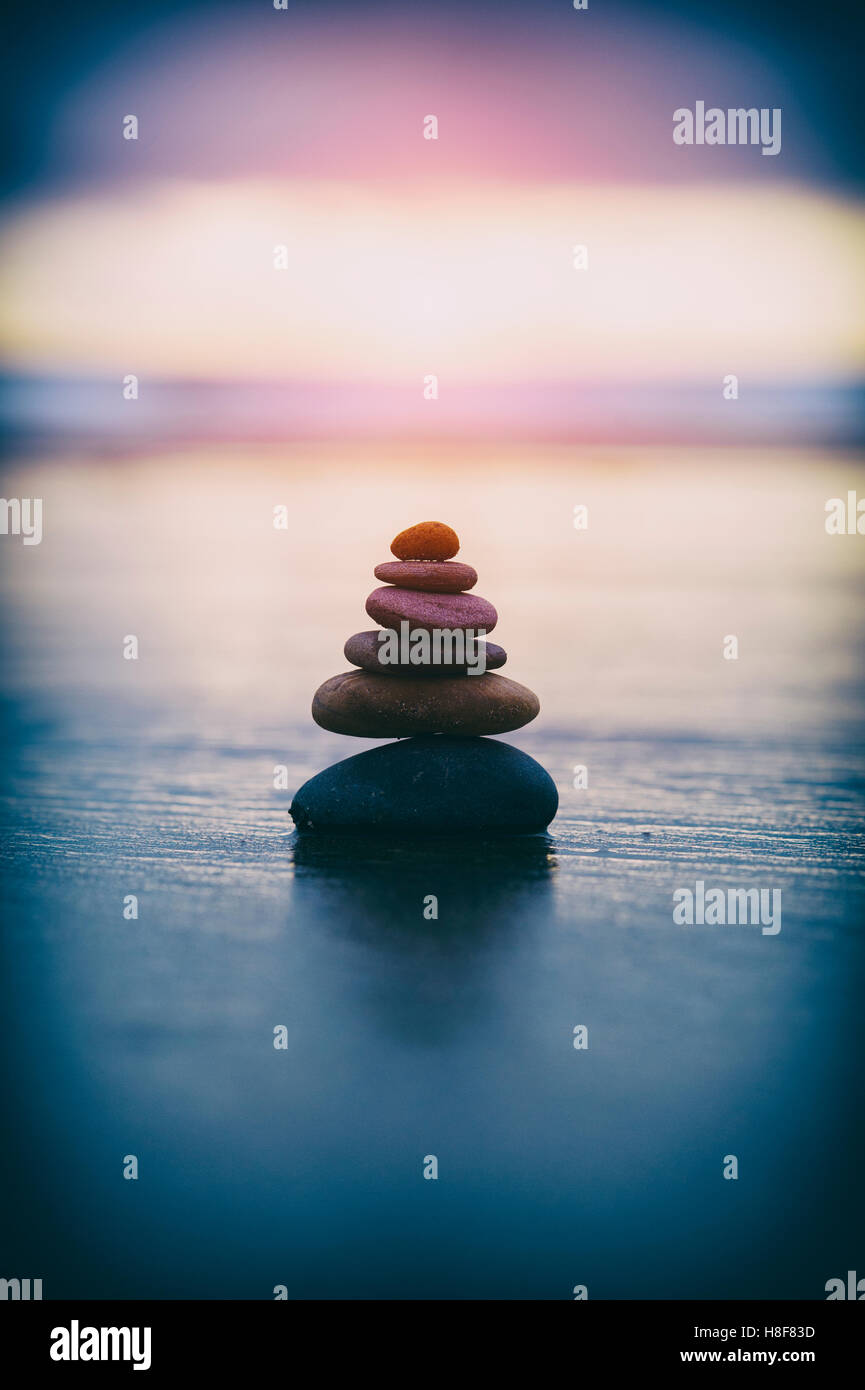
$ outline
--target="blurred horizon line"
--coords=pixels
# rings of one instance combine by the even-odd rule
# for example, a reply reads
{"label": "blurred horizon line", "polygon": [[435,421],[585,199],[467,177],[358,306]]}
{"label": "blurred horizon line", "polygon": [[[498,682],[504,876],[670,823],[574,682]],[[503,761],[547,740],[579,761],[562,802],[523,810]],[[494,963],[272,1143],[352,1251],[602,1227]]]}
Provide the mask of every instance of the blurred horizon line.
{"label": "blurred horizon line", "polygon": [[122,377],[6,373],[0,377],[0,419],[10,442],[79,443],[83,440],[113,444],[208,440],[314,441],[411,440],[422,442],[507,440],[587,443],[778,444],[859,446],[865,444],[865,379],[819,380],[811,384],[739,379],[737,399],[724,399],[724,378],[679,384],[643,378],[627,381],[443,382],[437,399],[425,399],[423,380],[415,384],[350,380],[141,380],[138,399],[124,399]]}

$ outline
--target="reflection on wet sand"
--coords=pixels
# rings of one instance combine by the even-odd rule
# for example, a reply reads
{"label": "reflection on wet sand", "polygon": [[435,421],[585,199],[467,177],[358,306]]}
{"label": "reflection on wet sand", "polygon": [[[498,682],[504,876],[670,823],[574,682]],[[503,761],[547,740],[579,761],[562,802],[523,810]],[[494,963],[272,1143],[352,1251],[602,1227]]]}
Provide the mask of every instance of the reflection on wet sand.
{"label": "reflection on wet sand", "polygon": [[354,989],[366,1002],[376,1030],[407,1045],[436,1045],[481,1028],[495,1004],[497,978],[529,936],[542,930],[553,914],[554,841],[546,835],[489,840],[386,841],[375,837],[319,834],[295,836],[293,909],[318,930],[324,925],[335,937],[364,948]]}
{"label": "reflection on wet sand", "polygon": [[[516,917],[530,904],[534,910],[548,906],[556,864],[554,839],[547,835],[487,839],[447,838],[423,841],[368,835],[328,834],[294,835],[293,849],[297,894],[302,900],[305,889],[316,894],[317,909],[323,898],[336,910],[349,912],[353,925],[377,929],[398,929],[411,920],[437,921],[441,933],[469,927],[477,929]],[[437,901],[425,904],[424,900],[431,896]]]}

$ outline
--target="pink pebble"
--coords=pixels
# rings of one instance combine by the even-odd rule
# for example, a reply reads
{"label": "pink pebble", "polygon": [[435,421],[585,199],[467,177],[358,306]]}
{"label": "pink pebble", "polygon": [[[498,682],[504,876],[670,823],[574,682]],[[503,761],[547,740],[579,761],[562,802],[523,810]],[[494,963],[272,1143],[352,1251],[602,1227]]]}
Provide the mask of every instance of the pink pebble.
{"label": "pink pebble", "polygon": [[496,627],[497,613],[492,604],[479,596],[468,594],[435,593],[389,586],[385,586],[370,593],[365,605],[367,614],[382,627],[399,630],[400,621],[406,620],[414,627],[429,630],[436,629],[469,629],[490,632]]}

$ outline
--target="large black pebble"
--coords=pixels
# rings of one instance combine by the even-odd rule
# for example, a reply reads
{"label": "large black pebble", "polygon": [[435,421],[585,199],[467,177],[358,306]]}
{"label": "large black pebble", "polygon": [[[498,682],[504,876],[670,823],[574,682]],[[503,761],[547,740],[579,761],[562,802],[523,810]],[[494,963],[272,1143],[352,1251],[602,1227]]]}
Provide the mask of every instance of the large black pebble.
{"label": "large black pebble", "polygon": [[425,734],[374,748],[340,761],[308,780],[297,792],[289,809],[299,831],[380,829],[387,832],[431,835],[461,833],[530,834],[544,831],[556,814],[559,800],[555,783],[543,767],[526,753],[495,739]]}

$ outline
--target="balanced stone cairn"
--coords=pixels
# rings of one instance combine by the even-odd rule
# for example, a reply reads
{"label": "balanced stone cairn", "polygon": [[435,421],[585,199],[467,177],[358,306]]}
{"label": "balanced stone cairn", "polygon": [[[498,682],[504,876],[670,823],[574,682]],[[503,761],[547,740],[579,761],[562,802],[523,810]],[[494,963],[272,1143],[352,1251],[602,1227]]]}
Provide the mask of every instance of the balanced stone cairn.
{"label": "balanced stone cairn", "polygon": [[559,797],[551,777],[534,759],[509,745],[478,736],[508,732],[529,723],[539,713],[539,701],[531,689],[489,671],[506,664],[506,652],[494,643],[478,640],[494,629],[498,616],[492,603],[468,592],[478,582],[475,569],[453,559],[460,547],[457,533],[441,522],[422,522],[398,534],[390,548],[397,561],[379,564],[373,573],[385,584],[367,597],[366,612],[384,630],[359,632],[347,640],[343,653],[356,669],[330,678],[315,692],[312,717],[323,729],[351,736],[401,740],[341,761],[303,784],[289,811],[299,831],[376,828],[432,834],[469,830],[502,833],[536,833],[544,830],[556,813]]}

